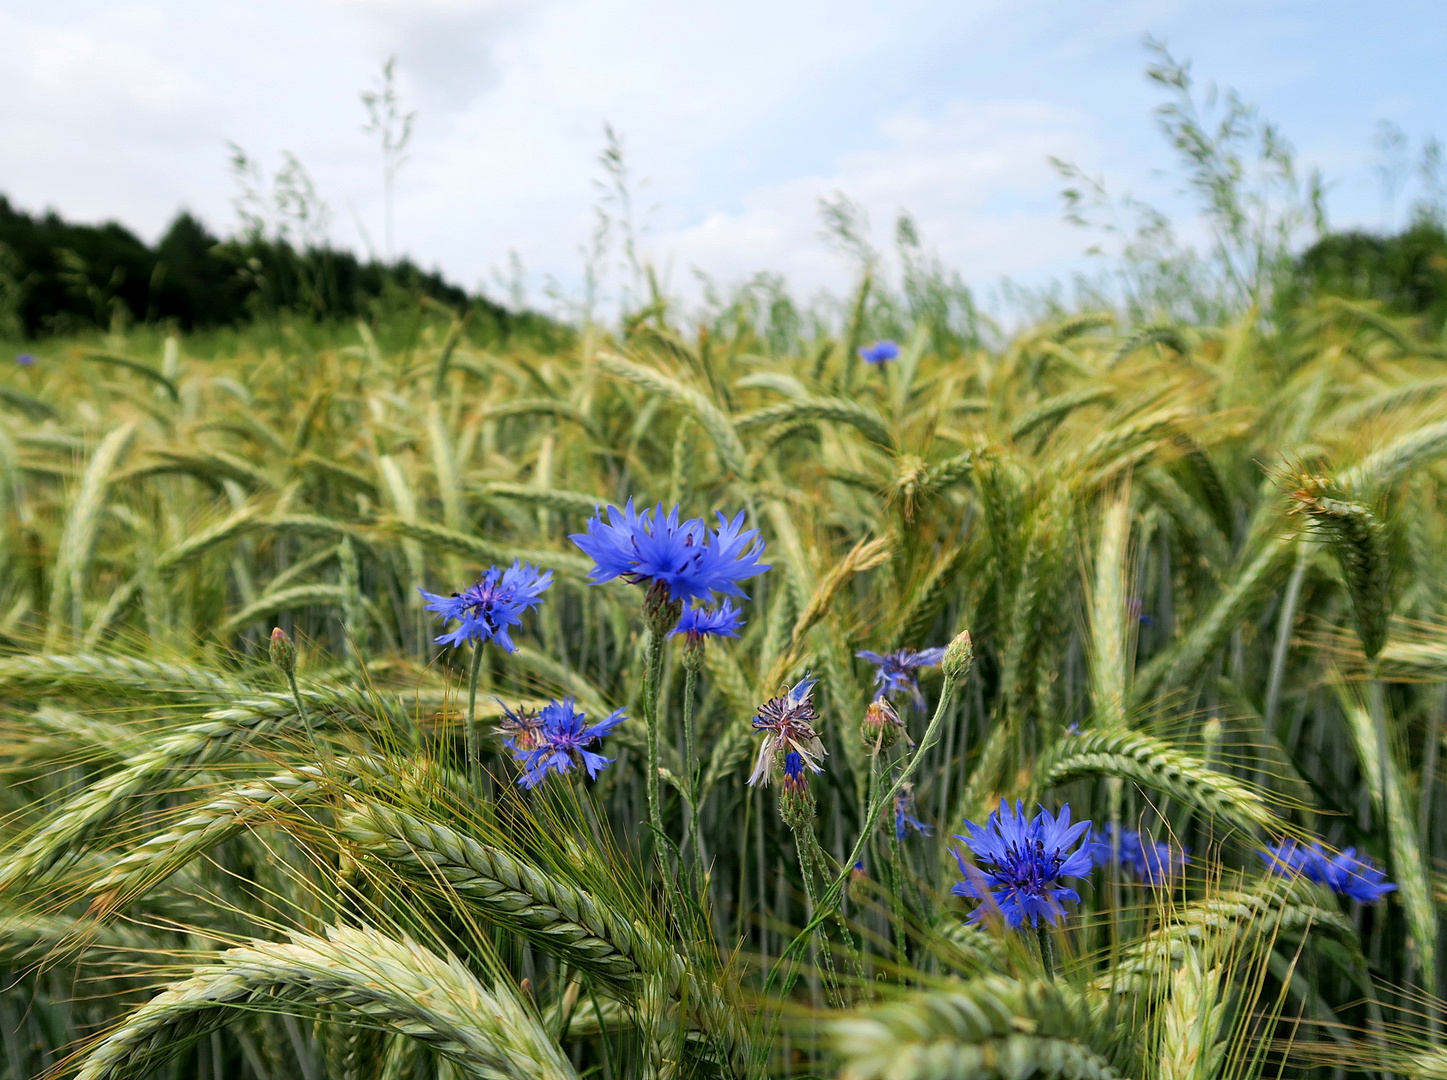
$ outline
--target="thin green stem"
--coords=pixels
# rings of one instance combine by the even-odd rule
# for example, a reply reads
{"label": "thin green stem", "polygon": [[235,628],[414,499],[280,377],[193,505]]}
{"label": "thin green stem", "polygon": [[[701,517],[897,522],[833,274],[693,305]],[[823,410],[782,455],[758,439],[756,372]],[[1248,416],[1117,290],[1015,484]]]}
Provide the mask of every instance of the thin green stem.
{"label": "thin green stem", "polygon": [[468,705],[465,724],[466,753],[469,774],[475,777],[481,772],[480,735],[476,721],[476,695],[483,650],[482,643],[474,643],[470,667],[468,691]]}
{"label": "thin green stem", "polygon": [[685,781],[689,794],[689,835],[686,839],[686,847],[690,840],[695,859],[702,865],[701,833],[699,825],[699,775],[696,742],[694,700],[697,672],[691,664],[685,663],[685,676],[683,718],[685,741]]}
{"label": "thin green stem", "polygon": [[659,779],[659,723],[658,708],[661,691],[665,635],[650,625],[648,632],[644,688],[642,705],[647,732],[647,763],[646,790],[651,827],[660,839],[664,836],[660,802]]}
{"label": "thin green stem", "polygon": [[1042,965],[1046,978],[1052,982],[1056,979],[1056,962],[1054,945],[1049,925],[1045,920],[1041,919],[1035,926],[1037,939],[1039,946]]}
{"label": "thin green stem", "polygon": [[[816,871],[822,878],[824,870],[811,823],[795,829],[796,847],[804,889],[809,906],[811,921],[818,911],[818,894],[814,878]],[[823,963],[825,988],[833,1008],[843,1008],[844,1004],[835,967],[826,936],[816,930],[814,934],[818,951]]]}
{"label": "thin green stem", "polygon": [[315,746],[316,738],[308,713],[302,701],[294,671],[289,670],[285,672],[299,716],[308,735],[309,741]]}

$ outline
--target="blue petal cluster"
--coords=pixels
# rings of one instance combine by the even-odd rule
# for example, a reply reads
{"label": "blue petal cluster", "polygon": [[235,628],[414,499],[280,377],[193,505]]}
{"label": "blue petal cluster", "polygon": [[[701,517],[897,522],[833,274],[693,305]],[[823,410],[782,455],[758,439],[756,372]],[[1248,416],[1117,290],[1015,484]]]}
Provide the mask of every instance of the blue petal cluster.
{"label": "blue petal cluster", "polygon": [[669,636],[686,635],[689,640],[696,641],[708,636],[727,637],[738,637],[738,630],[744,623],[741,613],[733,607],[731,601],[725,599],[719,607],[715,609],[696,605],[690,606],[682,615],[677,625]]}
{"label": "blue petal cluster", "polygon": [[1017,929],[1028,922],[1036,926],[1041,918],[1054,924],[1065,914],[1064,901],[1079,902],[1078,892],[1061,884],[1063,878],[1088,876],[1092,868],[1091,854],[1084,846],[1071,850],[1091,828],[1089,820],[1071,825],[1069,805],[1065,805],[1057,818],[1042,807],[1036,818],[1026,821],[1020,801],[1013,811],[1003,799],[998,810],[990,815],[984,827],[966,820],[967,836],[957,836],[975,855],[975,864],[969,864],[958,850],[953,851],[964,879],[952,888],[953,893],[986,901],[969,914],[970,921],[981,921],[996,907],[1010,927]]}
{"label": "blue petal cluster", "polygon": [[877,365],[896,359],[900,353],[900,349],[897,343],[888,339],[882,339],[871,345],[858,349],[858,355],[866,364]]}
{"label": "blue petal cluster", "polygon": [[530,734],[531,749],[523,749],[521,742],[514,746],[514,757],[525,767],[518,785],[531,789],[543,781],[550,772],[565,774],[581,763],[592,779],[613,760],[587,749],[627,718],[623,710],[616,711],[597,723],[585,725],[586,714],[575,710],[573,698],[568,697],[561,701],[552,701],[540,711],[536,728]]}
{"label": "blue petal cluster", "polygon": [[1283,840],[1258,853],[1273,873],[1288,877],[1300,875],[1363,904],[1377,903],[1398,886],[1385,880],[1385,874],[1369,859],[1358,859],[1353,846],[1336,855],[1327,853],[1319,841],[1305,846],[1294,840]]}
{"label": "blue petal cluster", "polygon": [[1117,834],[1114,824],[1108,824],[1102,833],[1093,835],[1088,842],[1088,849],[1096,866],[1105,866],[1118,856],[1120,866],[1130,872],[1135,880],[1155,886],[1168,883],[1182,874],[1190,859],[1185,850],[1174,848],[1167,842],[1156,842],[1136,830],[1122,829]]}
{"label": "blue petal cluster", "polygon": [[938,666],[944,657],[945,648],[938,647],[918,651],[907,649],[901,649],[890,653],[882,654],[868,650],[859,651],[856,656],[867,661],[876,667],[875,680],[878,695],[907,691],[917,708],[924,709],[924,699],[917,682],[917,673],[920,668]]}
{"label": "blue petal cluster", "polygon": [[909,784],[896,793],[894,801],[894,824],[896,840],[901,842],[905,840],[911,829],[923,836],[933,835],[933,827],[910,815],[914,802],[914,796]]}
{"label": "blue petal cluster", "polygon": [[21,353],[16,356],[16,363],[21,366],[32,366],[36,359],[34,355],[26,353]]}
{"label": "blue petal cluster", "polygon": [[507,570],[491,567],[476,584],[459,593],[446,597],[419,590],[427,601],[426,607],[445,621],[458,621],[459,627],[435,639],[437,643],[460,647],[469,640],[481,644],[491,639],[508,652],[517,651],[508,633],[509,626],[520,625],[522,613],[542,602],[541,597],[552,583],[552,571],[540,572],[537,567],[516,562]]}
{"label": "blue petal cluster", "polygon": [[766,572],[770,566],[757,562],[764,546],[757,529],[743,530],[745,516],[742,511],[731,521],[719,512],[717,529],[709,530],[702,519],[680,520],[677,505],[665,515],[661,504],[651,510],[636,511],[631,498],[623,510],[609,505],[606,523],[600,513],[587,523],[585,534],[574,534],[569,538],[596,563],[588,578],[596,584],[620,577],[632,584],[659,583],[668,587],[670,599],[708,601],[714,593],[747,598],[737,583]]}

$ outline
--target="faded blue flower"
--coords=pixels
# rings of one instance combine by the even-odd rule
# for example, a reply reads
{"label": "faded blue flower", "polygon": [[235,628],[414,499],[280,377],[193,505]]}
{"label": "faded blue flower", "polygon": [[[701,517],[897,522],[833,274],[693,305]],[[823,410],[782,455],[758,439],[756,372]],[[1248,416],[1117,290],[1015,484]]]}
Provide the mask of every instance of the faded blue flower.
{"label": "faded blue flower", "polygon": [[690,606],[682,615],[675,629],[671,631],[669,636],[686,635],[690,641],[697,641],[707,636],[738,637],[738,630],[744,623],[741,613],[733,607],[730,600],[725,599],[717,609],[696,605]]}
{"label": "faded blue flower", "polygon": [[1320,842],[1314,840],[1308,848],[1295,840],[1282,840],[1258,853],[1273,874],[1289,877],[1299,875],[1364,904],[1376,903],[1398,887],[1385,880],[1385,874],[1369,859],[1357,859],[1355,847],[1350,847],[1336,855],[1327,854]]}
{"label": "faded blue flower", "polygon": [[1063,878],[1088,876],[1093,865],[1089,851],[1083,846],[1071,850],[1090,829],[1090,821],[1071,824],[1068,803],[1056,818],[1042,807],[1036,818],[1026,821],[1020,801],[1013,811],[1003,799],[998,810],[992,813],[983,827],[967,820],[968,837],[957,836],[976,856],[971,865],[957,849],[954,853],[965,879],[953,886],[952,893],[985,901],[970,914],[969,920],[979,922],[996,907],[1010,927],[1017,929],[1028,922],[1036,926],[1041,918],[1054,924],[1065,914],[1064,901],[1079,902],[1078,892],[1062,884]]}
{"label": "faded blue flower", "polygon": [[445,621],[458,621],[460,625],[454,630],[435,639],[437,643],[460,647],[469,640],[479,645],[491,639],[508,652],[517,651],[508,633],[509,626],[520,625],[522,612],[543,602],[540,597],[552,583],[552,571],[540,572],[537,567],[516,562],[507,570],[491,567],[476,584],[459,593],[446,597],[419,590],[428,601],[426,607]]}
{"label": "faded blue flower", "polygon": [[879,365],[897,358],[900,354],[900,349],[897,343],[888,339],[882,339],[868,346],[858,349],[858,355],[866,363],[873,365]]}
{"label": "faded blue flower", "polygon": [[16,356],[15,360],[18,365],[26,367],[31,366],[36,362],[36,358],[33,354],[21,353]]}
{"label": "faded blue flower", "polygon": [[1103,832],[1092,836],[1088,841],[1088,848],[1096,866],[1105,866],[1118,856],[1120,866],[1130,871],[1135,880],[1155,886],[1166,883],[1182,874],[1190,859],[1184,850],[1173,848],[1168,842],[1156,842],[1136,830],[1120,829],[1117,841],[1115,826],[1109,823]]}
{"label": "faded blue flower", "polygon": [[867,661],[875,666],[875,681],[878,695],[900,692],[907,692],[918,709],[924,709],[925,702],[917,682],[917,673],[920,668],[938,666],[946,653],[942,646],[923,650],[900,649],[890,653],[882,654],[867,650],[859,651],[856,656]]}
{"label": "faded blue flower", "polygon": [[745,513],[741,512],[731,521],[719,512],[717,529],[709,530],[702,519],[680,520],[677,505],[665,515],[661,504],[650,510],[636,511],[631,498],[623,510],[609,505],[607,523],[600,513],[588,521],[585,533],[571,535],[573,542],[596,563],[588,578],[596,584],[620,577],[632,584],[657,583],[667,586],[671,600],[708,601],[714,593],[746,597],[737,583],[765,572],[770,566],[757,562],[764,546],[757,529],[743,530]]}
{"label": "faded blue flower", "polygon": [[519,747],[514,749],[514,758],[523,764],[524,771],[518,782],[521,787],[534,788],[551,772],[565,774],[581,763],[592,779],[613,760],[587,749],[627,718],[621,708],[595,724],[585,725],[586,714],[575,710],[573,698],[567,697],[561,701],[552,701],[539,712],[539,726],[532,736],[533,747],[527,751]]}
{"label": "faded blue flower", "polygon": [[502,737],[504,744],[516,754],[520,752],[529,752],[536,748],[543,725],[543,721],[539,712],[522,707],[515,713],[511,710],[500,699],[496,699],[504,714],[493,732]]}
{"label": "faded blue flower", "polygon": [[896,841],[904,842],[911,829],[923,836],[931,836],[934,827],[910,815],[914,802],[912,784],[907,784],[894,796],[894,826]]}
{"label": "faded blue flower", "polygon": [[763,736],[755,766],[748,780],[748,785],[769,784],[775,759],[783,756],[786,769],[789,755],[798,755],[800,767],[806,766],[815,773],[823,772],[819,760],[827,754],[814,726],[818,718],[813,706],[811,692],[817,680],[807,676],[785,694],[772,698],[761,706],[752,723],[754,732]]}

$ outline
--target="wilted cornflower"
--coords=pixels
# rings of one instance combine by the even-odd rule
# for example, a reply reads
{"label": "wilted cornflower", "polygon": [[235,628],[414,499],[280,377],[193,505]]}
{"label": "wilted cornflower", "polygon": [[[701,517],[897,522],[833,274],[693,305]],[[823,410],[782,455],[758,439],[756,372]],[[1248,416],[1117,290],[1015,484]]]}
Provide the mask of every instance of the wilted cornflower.
{"label": "wilted cornflower", "polygon": [[528,753],[536,748],[543,723],[540,712],[520,707],[515,714],[500,699],[496,699],[503,712],[498,726],[493,729],[495,734],[502,736],[505,745],[515,753]]}
{"label": "wilted cornflower", "polygon": [[908,740],[908,734],[904,722],[887,698],[877,697],[870,702],[860,729],[860,737],[867,751],[873,753],[890,747],[901,734]]}
{"label": "wilted cornflower", "polygon": [[515,561],[506,571],[492,566],[478,582],[461,592],[445,597],[419,590],[428,601],[426,607],[444,620],[457,620],[460,625],[454,630],[435,639],[437,643],[460,647],[469,640],[479,645],[491,639],[508,652],[517,651],[508,633],[508,627],[521,624],[521,616],[528,608],[540,605],[542,595],[552,584],[552,571],[540,572],[537,567]]}
{"label": "wilted cornflower", "polygon": [[1320,842],[1314,841],[1308,848],[1295,840],[1282,840],[1258,853],[1273,874],[1289,877],[1299,875],[1364,904],[1376,903],[1398,887],[1385,880],[1385,874],[1369,859],[1358,859],[1352,846],[1334,856],[1327,853]]}
{"label": "wilted cornflower", "polygon": [[1071,850],[1090,829],[1090,821],[1071,824],[1068,803],[1056,818],[1042,807],[1040,813],[1027,823],[1020,801],[1013,811],[1003,799],[998,810],[990,814],[984,827],[966,820],[969,837],[959,837],[977,857],[972,866],[957,849],[954,853],[965,879],[952,887],[955,894],[987,901],[970,913],[969,920],[979,922],[996,906],[1010,927],[1018,929],[1027,921],[1036,926],[1041,918],[1054,924],[1065,913],[1063,901],[1079,902],[1078,892],[1061,884],[1065,877],[1085,877],[1092,868],[1091,856],[1084,846]]}
{"label": "wilted cornflower", "polygon": [[867,650],[859,651],[856,656],[876,666],[875,680],[878,695],[900,692],[908,692],[916,707],[922,710],[926,704],[917,682],[917,672],[920,668],[938,666],[946,653],[942,646],[918,651],[907,649],[901,649],[890,653],[882,654]]}
{"label": "wilted cornflower", "polygon": [[1108,824],[1103,832],[1089,840],[1088,847],[1093,860],[1097,866],[1105,866],[1117,856],[1121,867],[1130,871],[1135,880],[1155,886],[1160,885],[1180,876],[1191,859],[1184,850],[1173,848],[1168,842],[1156,842],[1136,830],[1120,829],[1118,837],[1114,824]]}
{"label": "wilted cornflower", "polygon": [[670,599],[707,601],[714,593],[746,597],[737,583],[768,571],[769,566],[757,562],[764,546],[757,529],[743,530],[745,516],[742,511],[731,521],[719,512],[717,529],[709,530],[701,518],[680,521],[677,505],[665,515],[661,504],[638,513],[631,498],[623,510],[609,505],[607,523],[600,513],[588,521],[584,534],[574,534],[569,538],[596,563],[588,578],[596,584],[620,577],[632,584],[655,584],[666,587]]}
{"label": "wilted cornflower", "polygon": [[531,789],[537,786],[551,772],[566,774],[578,765],[583,765],[591,780],[613,760],[587,749],[627,718],[621,708],[595,724],[585,725],[586,714],[576,711],[571,696],[560,701],[552,701],[540,711],[538,727],[532,737],[532,749],[514,748],[514,758],[525,766],[518,785]]}
{"label": "wilted cornflower", "polygon": [[910,815],[914,800],[912,784],[906,784],[894,797],[894,825],[896,841],[903,842],[911,829],[923,836],[931,836],[934,827]]}
{"label": "wilted cornflower", "polygon": [[888,339],[882,339],[868,346],[859,348],[858,355],[864,362],[873,365],[879,365],[897,358],[901,352],[897,343]]}
{"label": "wilted cornflower", "polygon": [[747,784],[770,783],[775,760],[780,759],[787,765],[788,754],[799,754],[800,767],[806,766],[814,772],[823,772],[819,760],[827,754],[814,726],[818,718],[811,699],[811,691],[817,680],[807,676],[785,694],[772,698],[759,707],[759,712],[753,719],[753,732],[764,734],[755,765]]}

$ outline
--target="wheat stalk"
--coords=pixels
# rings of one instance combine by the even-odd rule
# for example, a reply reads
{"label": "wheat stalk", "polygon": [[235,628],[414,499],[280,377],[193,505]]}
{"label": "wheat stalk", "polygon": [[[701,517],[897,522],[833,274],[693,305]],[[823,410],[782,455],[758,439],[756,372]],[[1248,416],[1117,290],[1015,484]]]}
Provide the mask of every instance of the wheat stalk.
{"label": "wheat stalk", "polygon": [[146,1075],[208,1032],[221,1027],[246,1010],[342,1009],[358,1023],[379,1026],[422,1042],[478,1080],[577,1080],[574,1069],[509,986],[501,981],[489,992],[455,956],[440,956],[408,939],[394,939],[368,928],[328,927],[326,937],[298,934],[283,943],[257,942],[221,953],[216,964],[197,968],[189,978],[176,982],[131,1014],[122,1025],[98,1042],[81,1061],[75,1080],[119,1080]]}

